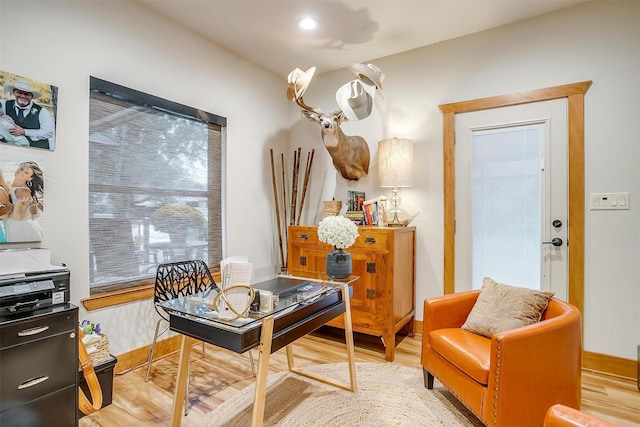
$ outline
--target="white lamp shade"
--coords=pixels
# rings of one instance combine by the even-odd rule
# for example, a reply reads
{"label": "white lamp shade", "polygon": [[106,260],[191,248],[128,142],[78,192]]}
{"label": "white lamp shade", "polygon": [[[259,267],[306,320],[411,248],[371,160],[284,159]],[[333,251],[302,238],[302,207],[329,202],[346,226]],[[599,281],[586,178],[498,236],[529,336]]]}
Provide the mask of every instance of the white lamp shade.
{"label": "white lamp shade", "polygon": [[409,139],[394,138],[380,141],[378,144],[378,165],[379,187],[411,187],[413,182],[413,141]]}

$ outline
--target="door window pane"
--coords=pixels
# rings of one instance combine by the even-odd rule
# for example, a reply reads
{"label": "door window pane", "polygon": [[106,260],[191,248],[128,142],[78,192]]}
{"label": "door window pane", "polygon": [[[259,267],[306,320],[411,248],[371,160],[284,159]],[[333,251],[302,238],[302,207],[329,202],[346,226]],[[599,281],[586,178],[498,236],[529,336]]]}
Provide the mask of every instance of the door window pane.
{"label": "door window pane", "polygon": [[543,178],[541,174],[543,138],[543,125],[529,125],[508,128],[477,131],[473,132],[472,186],[472,265],[473,289],[480,288],[483,277],[490,277],[499,282],[540,290],[541,278],[542,205],[544,198]]}

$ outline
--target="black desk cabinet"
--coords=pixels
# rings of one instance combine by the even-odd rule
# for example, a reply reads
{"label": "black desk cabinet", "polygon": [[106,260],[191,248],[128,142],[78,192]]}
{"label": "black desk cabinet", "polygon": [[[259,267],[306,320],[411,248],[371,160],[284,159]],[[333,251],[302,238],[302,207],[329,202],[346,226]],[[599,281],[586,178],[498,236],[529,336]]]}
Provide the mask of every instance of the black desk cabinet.
{"label": "black desk cabinet", "polygon": [[77,426],[78,350],[77,336],[78,320],[78,308],[70,304],[66,304],[44,309],[15,318],[0,318],[0,427],[25,426],[34,427],[45,426]]}

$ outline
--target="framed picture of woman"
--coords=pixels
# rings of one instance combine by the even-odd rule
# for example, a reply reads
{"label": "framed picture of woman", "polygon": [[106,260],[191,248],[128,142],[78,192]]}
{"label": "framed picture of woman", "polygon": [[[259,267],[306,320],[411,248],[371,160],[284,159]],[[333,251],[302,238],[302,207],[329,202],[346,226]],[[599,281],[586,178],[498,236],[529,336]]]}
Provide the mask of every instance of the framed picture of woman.
{"label": "framed picture of woman", "polygon": [[39,220],[44,211],[44,173],[43,169],[44,159],[39,156],[17,156],[5,148],[0,147],[0,244],[26,242],[41,242],[44,236]]}

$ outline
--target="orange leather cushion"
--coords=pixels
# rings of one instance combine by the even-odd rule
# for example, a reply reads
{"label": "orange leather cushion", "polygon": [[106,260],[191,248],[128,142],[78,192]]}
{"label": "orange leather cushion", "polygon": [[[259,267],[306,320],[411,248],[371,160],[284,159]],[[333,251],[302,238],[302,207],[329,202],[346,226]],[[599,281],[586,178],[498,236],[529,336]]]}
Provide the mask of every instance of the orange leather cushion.
{"label": "orange leather cushion", "polygon": [[485,386],[488,382],[489,368],[490,366],[491,340],[485,337],[457,328],[446,328],[429,332],[429,343],[433,349],[445,359],[479,383]]}

